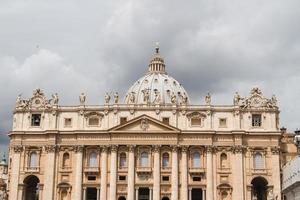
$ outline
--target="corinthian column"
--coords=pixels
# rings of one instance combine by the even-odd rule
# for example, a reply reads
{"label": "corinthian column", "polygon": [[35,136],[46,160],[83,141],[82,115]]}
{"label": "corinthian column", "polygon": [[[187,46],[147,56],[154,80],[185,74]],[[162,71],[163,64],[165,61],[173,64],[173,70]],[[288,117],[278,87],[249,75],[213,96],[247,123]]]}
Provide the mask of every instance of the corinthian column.
{"label": "corinthian column", "polygon": [[207,164],[207,168],[206,166],[207,174],[207,184],[206,188],[207,186],[206,193],[206,199],[211,200],[215,199],[214,198],[213,189],[213,168],[212,161],[213,163],[212,156],[212,147],[208,147],[206,148]]}
{"label": "corinthian column", "polygon": [[179,199],[184,200],[188,200],[188,174],[187,167],[188,169],[187,158],[187,151],[188,147],[187,146],[183,146],[182,149],[182,156],[181,161],[182,159],[181,168],[181,198]]}
{"label": "corinthian column", "polygon": [[110,174],[110,200],[116,200],[116,184],[117,168],[117,146],[113,145],[112,147],[111,145],[111,153]]}
{"label": "corinthian column", "polygon": [[101,183],[100,192],[100,200],[106,200],[107,198],[107,147],[103,147],[101,150],[101,181],[100,185]]}
{"label": "corinthian column", "polygon": [[132,145],[127,149],[129,150],[128,157],[128,200],[134,200],[134,189],[135,191],[134,185],[135,175],[134,166],[135,162],[134,157],[134,146]]}
{"label": "corinthian column", "polygon": [[[20,163],[21,153],[23,149],[22,146],[14,146],[13,149],[12,154],[12,158],[11,169],[12,167],[11,173],[11,177],[9,185],[10,185],[9,196],[11,200],[17,200],[18,198],[18,187],[19,181]],[[20,197],[22,197],[22,189],[19,194]]]}
{"label": "corinthian column", "polygon": [[277,196],[279,200],[280,198],[281,200],[281,192],[280,175],[280,166],[279,157],[280,149],[277,147],[273,147],[272,149],[271,147],[272,157],[272,172],[274,188],[273,191],[274,196]]}
{"label": "corinthian column", "polygon": [[76,162],[75,176],[74,193],[74,198],[71,199],[78,200],[82,200],[82,171],[83,165],[83,146],[76,146],[75,150]]}
{"label": "corinthian column", "polygon": [[154,161],[153,178],[153,200],[160,200],[160,147],[158,146],[154,146],[153,150],[154,152]]}
{"label": "corinthian column", "polygon": [[171,179],[172,183],[171,188],[172,186],[171,193],[171,200],[178,200],[178,157],[177,153],[178,149],[177,146],[173,146],[172,149],[172,177]]}
{"label": "corinthian column", "polygon": [[241,146],[235,146],[233,150],[234,156],[234,160],[233,171],[234,174],[233,179],[233,187],[237,189],[233,190],[233,199],[244,199],[244,172],[243,168],[244,168],[243,154],[243,150]]}
{"label": "corinthian column", "polygon": [[47,146],[45,147],[45,151],[47,154],[47,164],[45,168],[45,176],[44,189],[45,187],[44,194],[44,199],[54,199],[54,187],[55,169],[55,160],[56,146]]}

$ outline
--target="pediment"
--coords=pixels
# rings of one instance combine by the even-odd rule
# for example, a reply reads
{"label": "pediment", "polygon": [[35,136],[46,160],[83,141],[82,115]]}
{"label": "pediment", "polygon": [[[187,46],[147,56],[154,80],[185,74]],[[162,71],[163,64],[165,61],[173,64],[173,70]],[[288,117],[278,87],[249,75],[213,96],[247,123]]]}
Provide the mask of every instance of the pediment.
{"label": "pediment", "polygon": [[142,133],[146,132],[159,133],[178,133],[181,131],[175,127],[168,125],[165,124],[158,120],[153,118],[146,115],[142,115],[129,121],[124,124],[116,126],[110,129],[109,132],[114,133],[122,133],[120,132],[129,133]]}

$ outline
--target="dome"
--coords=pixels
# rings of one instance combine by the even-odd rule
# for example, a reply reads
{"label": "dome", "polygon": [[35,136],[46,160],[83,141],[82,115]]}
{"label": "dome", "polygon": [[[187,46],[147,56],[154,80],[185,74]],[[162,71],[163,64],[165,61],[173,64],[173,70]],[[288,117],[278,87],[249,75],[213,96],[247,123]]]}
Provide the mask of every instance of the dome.
{"label": "dome", "polygon": [[160,56],[159,51],[159,47],[156,47],[155,53],[150,62],[149,66],[148,73],[135,82],[126,93],[125,103],[130,104],[189,104],[189,99],[187,93],[181,84],[177,80],[170,76],[166,73],[165,68],[164,59]]}

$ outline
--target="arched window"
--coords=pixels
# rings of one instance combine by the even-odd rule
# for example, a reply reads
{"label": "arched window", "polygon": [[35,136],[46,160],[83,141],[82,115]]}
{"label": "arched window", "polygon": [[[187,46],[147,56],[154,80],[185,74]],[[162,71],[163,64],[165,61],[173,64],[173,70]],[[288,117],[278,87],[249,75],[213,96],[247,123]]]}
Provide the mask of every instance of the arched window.
{"label": "arched window", "polygon": [[227,168],[228,167],[227,156],[225,153],[222,153],[220,157],[220,162],[221,168]]}
{"label": "arched window", "polygon": [[31,168],[36,168],[38,166],[37,159],[37,153],[36,152],[32,152],[30,155],[30,159],[29,166]]}
{"label": "arched window", "polygon": [[192,164],[193,168],[200,168],[200,153],[198,152],[194,152],[192,158]]}
{"label": "arched window", "polygon": [[120,154],[120,156],[119,167],[122,168],[126,167],[126,155],[124,152]]}
{"label": "arched window", "polygon": [[228,193],[225,191],[223,191],[221,195],[221,200],[226,200],[228,196]]}
{"label": "arched window", "polygon": [[68,154],[67,152],[63,154],[63,168],[71,166],[70,165],[70,159],[69,152]]}
{"label": "arched window", "polygon": [[165,168],[169,167],[169,154],[166,152],[162,154],[164,155],[161,157],[163,157],[162,164],[163,168]]}
{"label": "arched window", "polygon": [[96,152],[91,152],[89,155],[89,167],[98,167],[97,159],[97,155]]}
{"label": "arched window", "polygon": [[145,152],[145,151],[141,153],[141,160],[140,161],[141,167],[148,167],[149,166],[148,163],[148,152]]}
{"label": "arched window", "polygon": [[262,154],[258,152],[256,154],[255,152],[254,159],[254,168],[257,169],[262,169],[263,167],[263,161]]}

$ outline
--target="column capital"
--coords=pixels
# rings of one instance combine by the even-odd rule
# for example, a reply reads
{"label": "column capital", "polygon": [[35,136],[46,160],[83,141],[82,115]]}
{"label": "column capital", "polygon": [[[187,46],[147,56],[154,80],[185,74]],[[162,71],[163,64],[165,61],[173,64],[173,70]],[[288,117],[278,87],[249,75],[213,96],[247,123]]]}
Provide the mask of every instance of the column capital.
{"label": "column capital", "polygon": [[181,151],[185,153],[188,151],[189,146],[187,145],[183,146],[181,146]]}
{"label": "column capital", "polygon": [[74,151],[77,153],[78,152],[82,153],[84,148],[84,146],[80,145],[79,146],[75,146]]}
{"label": "column capital", "polygon": [[178,145],[171,145],[172,151],[173,152],[177,152],[178,150]]}
{"label": "column capital", "polygon": [[208,153],[213,153],[215,150],[215,146],[211,145],[209,146],[205,146],[205,151]]}
{"label": "column capital", "polygon": [[107,153],[108,151],[108,146],[101,146],[101,152],[103,153]]}
{"label": "column capital", "polygon": [[15,153],[21,153],[23,150],[23,146],[21,145],[16,145],[12,147]]}
{"label": "column capital", "polygon": [[271,151],[273,155],[278,155],[280,152],[280,147],[274,146],[276,147],[271,147]]}
{"label": "column capital", "polygon": [[160,152],[160,150],[161,146],[159,145],[154,145],[152,148],[153,152]]}
{"label": "column capital", "polygon": [[135,147],[137,146],[133,145],[128,145],[128,151],[130,152],[134,152],[135,151]]}
{"label": "column capital", "polygon": [[44,147],[44,151],[48,153],[52,153],[56,152],[57,148],[57,146],[55,145],[48,145]]}
{"label": "column capital", "polygon": [[232,152],[236,154],[239,153],[243,153],[244,152],[246,148],[244,146],[240,145],[235,145],[237,146],[233,146],[231,150],[232,150]]}
{"label": "column capital", "polygon": [[111,152],[117,152],[118,148],[118,146],[116,145],[112,145],[110,146]]}

